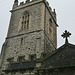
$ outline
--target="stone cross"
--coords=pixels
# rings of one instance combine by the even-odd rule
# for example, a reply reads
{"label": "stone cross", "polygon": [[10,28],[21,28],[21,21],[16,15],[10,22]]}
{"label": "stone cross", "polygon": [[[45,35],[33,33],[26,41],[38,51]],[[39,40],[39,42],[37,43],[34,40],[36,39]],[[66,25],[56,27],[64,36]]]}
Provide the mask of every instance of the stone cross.
{"label": "stone cross", "polygon": [[66,29],[65,32],[61,35],[63,38],[67,38],[65,40],[65,44],[68,43],[68,37],[70,37],[71,33],[69,33]]}

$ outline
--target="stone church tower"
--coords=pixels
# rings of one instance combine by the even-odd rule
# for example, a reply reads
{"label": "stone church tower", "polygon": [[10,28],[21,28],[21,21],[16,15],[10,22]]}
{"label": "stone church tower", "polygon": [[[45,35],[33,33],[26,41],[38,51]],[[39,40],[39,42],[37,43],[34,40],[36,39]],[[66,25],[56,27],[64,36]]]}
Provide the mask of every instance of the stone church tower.
{"label": "stone church tower", "polygon": [[47,54],[52,52],[53,51],[57,48],[57,26],[58,26],[56,22],[56,14],[55,9],[53,12],[47,1],[45,0],[35,0],[29,1],[31,0],[26,0],[26,2],[21,2],[19,6],[18,4],[18,0],[15,0],[14,3],[13,7],[11,11],[11,16],[8,32],[7,37],[3,45],[2,50],[2,54],[1,59],[2,57],[1,63],[2,61],[2,65],[1,69],[3,70],[7,70],[5,69],[7,68],[9,63],[14,62],[20,62],[27,61],[36,60],[44,58]]}

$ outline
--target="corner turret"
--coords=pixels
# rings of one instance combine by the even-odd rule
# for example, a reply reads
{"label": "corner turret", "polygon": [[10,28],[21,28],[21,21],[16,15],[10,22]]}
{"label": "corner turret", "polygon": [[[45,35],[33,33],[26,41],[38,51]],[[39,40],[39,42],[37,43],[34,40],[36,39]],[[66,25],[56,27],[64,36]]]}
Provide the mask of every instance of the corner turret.
{"label": "corner turret", "polygon": [[13,9],[17,7],[18,5],[18,0],[15,0],[13,5]]}
{"label": "corner turret", "polygon": [[31,0],[26,0],[26,3],[29,3],[30,1]]}

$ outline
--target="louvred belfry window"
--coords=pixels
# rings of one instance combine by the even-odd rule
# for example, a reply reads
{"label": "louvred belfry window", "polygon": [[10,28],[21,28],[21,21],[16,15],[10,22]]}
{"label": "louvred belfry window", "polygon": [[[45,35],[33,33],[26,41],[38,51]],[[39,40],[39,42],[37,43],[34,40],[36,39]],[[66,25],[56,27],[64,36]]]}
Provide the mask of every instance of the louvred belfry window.
{"label": "louvred belfry window", "polygon": [[21,21],[22,24],[21,29],[23,30],[24,29],[28,29],[29,27],[29,13],[27,11],[23,14],[22,19],[22,23]]}

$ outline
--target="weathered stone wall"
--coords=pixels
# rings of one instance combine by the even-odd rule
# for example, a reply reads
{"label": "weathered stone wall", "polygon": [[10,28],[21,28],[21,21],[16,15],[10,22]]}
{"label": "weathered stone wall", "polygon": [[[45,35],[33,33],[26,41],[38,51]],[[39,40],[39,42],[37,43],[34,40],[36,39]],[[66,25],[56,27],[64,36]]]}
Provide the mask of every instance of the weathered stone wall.
{"label": "weathered stone wall", "polygon": [[[7,40],[7,44],[5,56],[3,63],[4,61],[3,65],[3,69],[7,68],[6,67],[6,64],[8,64],[7,59],[10,58],[14,57],[14,60],[12,61],[16,61],[18,60],[18,56],[25,56],[25,60],[30,60],[30,55],[32,55],[36,54],[36,58],[40,58],[41,57],[41,53],[45,52],[44,51],[44,30],[43,32],[44,28],[43,21],[44,21],[43,16],[44,18],[43,14],[45,13],[41,10],[44,10],[43,7],[44,4],[43,3],[40,3],[32,5],[22,8],[21,8],[22,6],[21,5],[16,8],[16,11],[14,8],[12,11],[10,23],[7,37],[6,42]],[[25,11],[28,11],[30,15],[30,21],[29,28],[22,31],[23,30],[19,31],[19,24],[20,18]],[[23,44],[21,44],[21,40],[23,37]]]}
{"label": "weathered stone wall", "polygon": [[[25,56],[25,60],[30,60],[30,55],[35,55],[36,53],[36,57],[37,59],[42,58],[41,55],[43,52],[44,54],[44,48],[45,48],[44,46],[46,45],[46,50],[47,48],[46,52],[49,53],[53,51],[54,49],[55,51],[56,43],[56,35],[53,34],[56,33],[56,27],[51,15],[49,12],[49,10],[48,11],[47,6],[45,11],[45,4],[41,1],[43,0],[37,0],[39,1],[35,1],[30,3],[20,5],[15,8],[11,11],[11,17],[9,27],[7,38],[5,42],[6,44],[5,49],[6,51],[4,56],[3,61],[2,69],[4,69],[8,66],[6,65],[9,64],[7,61],[8,58],[14,58],[13,61],[18,61],[18,57],[21,56]],[[21,22],[20,24],[21,18],[22,16],[25,11],[29,12],[29,17],[30,15],[29,22],[29,27],[30,28],[26,29],[21,30]],[[52,33],[48,32],[49,21],[50,17],[52,20],[52,28],[50,27],[52,31]],[[44,34],[44,29],[46,30]],[[51,10],[50,10],[51,13],[53,11]]]}
{"label": "weathered stone wall", "polygon": [[[8,44],[9,48],[8,46],[6,57],[12,57],[10,56],[14,57],[26,55],[25,56],[27,60],[29,59],[29,55],[35,54],[36,53],[36,49],[37,43],[36,42],[39,37],[40,41],[40,48],[41,46],[40,54],[43,50],[43,40],[41,36],[41,33],[44,31],[39,31],[41,32],[36,32],[23,35],[13,38],[8,39]],[[23,38],[23,44],[21,44],[21,38]]]}
{"label": "weathered stone wall", "polygon": [[[46,52],[48,53],[54,51],[57,47],[57,25],[55,24],[56,20],[56,13],[55,15],[53,10],[52,12],[52,10],[49,6],[47,2],[46,4],[48,5],[44,7],[46,7],[45,10],[45,17],[46,15],[45,20],[45,32],[46,30],[45,35],[45,40],[46,44],[45,42],[46,46]],[[55,21],[55,22],[54,23],[54,21]]]}

